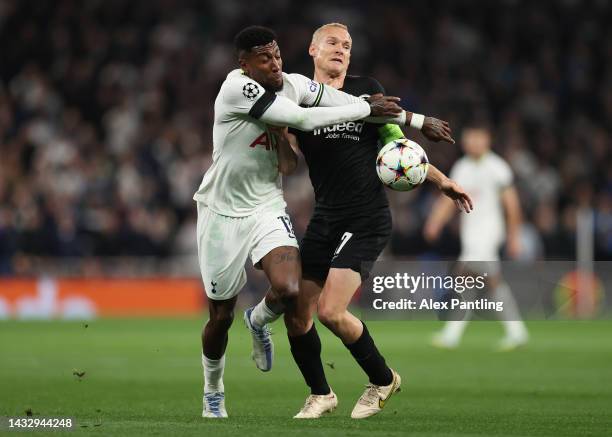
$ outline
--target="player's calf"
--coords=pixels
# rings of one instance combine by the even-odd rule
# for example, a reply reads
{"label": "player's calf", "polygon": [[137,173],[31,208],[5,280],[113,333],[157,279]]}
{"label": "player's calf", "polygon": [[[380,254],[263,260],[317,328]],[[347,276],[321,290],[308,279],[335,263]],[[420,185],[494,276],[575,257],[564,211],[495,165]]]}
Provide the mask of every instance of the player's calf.
{"label": "player's calf", "polygon": [[210,317],[203,330],[202,337],[202,362],[204,377],[204,388],[202,417],[209,418],[223,418],[228,416],[225,408],[225,400],[223,378],[225,363],[225,354],[228,338],[228,333],[233,321],[233,309],[237,298],[226,300],[208,300]]}
{"label": "player's calf", "polygon": [[362,325],[361,321],[344,308],[331,307],[324,304],[319,306],[318,313],[318,317],[322,324],[325,326],[344,342],[345,344],[354,342],[359,338],[362,332]]}

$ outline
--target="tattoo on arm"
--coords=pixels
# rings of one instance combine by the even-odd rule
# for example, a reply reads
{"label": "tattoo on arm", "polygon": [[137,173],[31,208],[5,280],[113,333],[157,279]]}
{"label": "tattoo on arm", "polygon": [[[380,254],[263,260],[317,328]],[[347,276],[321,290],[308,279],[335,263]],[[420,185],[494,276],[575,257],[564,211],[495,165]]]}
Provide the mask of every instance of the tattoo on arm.
{"label": "tattoo on arm", "polygon": [[298,260],[298,254],[293,250],[289,250],[289,249],[281,253],[273,255],[273,261],[272,259],[273,264],[280,264],[286,262],[293,262]]}

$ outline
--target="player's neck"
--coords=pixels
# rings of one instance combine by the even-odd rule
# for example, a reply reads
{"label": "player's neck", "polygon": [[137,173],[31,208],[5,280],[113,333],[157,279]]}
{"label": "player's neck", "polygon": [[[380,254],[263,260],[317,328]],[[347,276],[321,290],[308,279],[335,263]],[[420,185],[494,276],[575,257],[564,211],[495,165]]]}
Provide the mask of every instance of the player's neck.
{"label": "player's neck", "polygon": [[317,69],[315,67],[314,79],[318,82],[334,88],[339,89],[343,87],[346,75],[346,71],[340,74],[331,74],[323,70]]}

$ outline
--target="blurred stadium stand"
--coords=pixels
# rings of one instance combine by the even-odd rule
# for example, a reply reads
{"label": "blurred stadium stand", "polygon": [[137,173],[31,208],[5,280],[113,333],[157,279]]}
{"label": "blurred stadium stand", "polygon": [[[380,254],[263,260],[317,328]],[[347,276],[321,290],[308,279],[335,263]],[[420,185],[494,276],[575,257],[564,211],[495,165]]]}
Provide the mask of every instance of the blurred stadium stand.
{"label": "blurred stadium stand", "polygon": [[[513,1],[339,2],[333,7],[326,2],[235,1],[0,0],[0,275],[36,275],[43,271],[62,274],[197,274],[194,204],[191,198],[211,162],[213,102],[221,82],[236,63],[231,38],[242,26],[258,23],[278,30],[285,71],[313,74],[307,49],[313,29],[326,22],[341,21],[349,25],[354,41],[351,73],[376,76],[390,94],[402,97],[403,107],[449,120],[457,136],[467,119],[487,120],[494,126],[495,149],[513,165],[526,218],[524,228],[525,258],[575,259],[576,211],[583,206],[594,210],[595,260],[612,260],[612,28],[607,20],[611,7],[607,1]],[[421,235],[422,224],[437,193],[430,185],[410,193],[389,193],[394,217],[394,236],[387,255],[394,257],[453,257],[459,249],[454,226],[436,248],[426,247]],[[304,231],[312,209],[312,189],[303,163],[298,174],[285,179],[285,194],[298,236]],[[430,160],[446,172],[460,153],[460,147],[428,143],[421,135],[408,132],[429,151]],[[111,256],[133,261],[101,261]]]}

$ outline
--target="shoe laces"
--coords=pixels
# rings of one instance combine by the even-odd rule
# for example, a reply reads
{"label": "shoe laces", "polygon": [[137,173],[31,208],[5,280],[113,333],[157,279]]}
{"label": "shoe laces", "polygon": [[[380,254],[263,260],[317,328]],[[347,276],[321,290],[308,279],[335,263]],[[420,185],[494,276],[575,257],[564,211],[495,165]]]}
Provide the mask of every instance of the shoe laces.
{"label": "shoe laces", "polygon": [[210,394],[205,394],[206,403],[212,413],[219,413],[220,411],[220,407],[222,400],[223,402],[224,397],[222,393],[208,393]]}
{"label": "shoe laces", "polygon": [[370,406],[374,404],[379,401],[380,397],[378,390],[378,386],[371,383],[366,384],[366,390],[359,400],[359,403],[366,406]]}
{"label": "shoe laces", "polygon": [[253,332],[254,332],[258,340],[265,345],[269,345],[270,340],[271,330],[266,323],[262,328],[256,329],[258,328],[253,328]]}
{"label": "shoe laces", "polygon": [[306,399],[304,406],[302,407],[302,411],[306,411],[312,408],[313,404],[314,404],[316,399],[314,395],[309,395]]}

